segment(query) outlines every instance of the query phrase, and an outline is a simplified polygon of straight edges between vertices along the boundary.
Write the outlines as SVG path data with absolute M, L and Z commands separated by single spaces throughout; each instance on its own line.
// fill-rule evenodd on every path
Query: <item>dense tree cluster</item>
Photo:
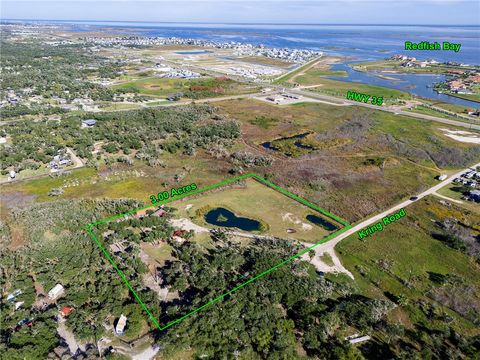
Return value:
M 87 114 L 82 118 L 75 116 L 64 116 L 61 121 L 33 122 L 23 121 L 5 125 L 3 131 L 11 137 L 12 143 L 0 148 L 0 159 L 2 170 L 13 167 L 17 172 L 27 168 L 37 168 L 42 164 L 48 164 L 60 148 L 71 147 L 81 157 L 87 160 L 94 159 L 93 151 L 95 142 L 104 142 L 103 149 L 106 153 L 114 153 L 120 150 L 126 155 L 136 151 L 135 157 L 146 161 L 153 166 L 158 162 L 162 152 L 166 151 L 172 153 L 182 151 L 188 154 L 193 154 L 195 148 L 210 148 L 216 145 L 221 148 L 229 147 L 240 134 L 239 123 L 231 120 L 213 120 L 214 109 L 207 105 L 191 105 L 175 108 L 158 108 L 112 113 Z M 95 116 L 97 123 L 93 128 L 81 129 L 81 119 Z
M 403 358 L 412 357 L 420 351 L 422 358 L 473 357 L 480 350 L 480 338 L 462 336 L 452 328 L 452 317 L 430 302 L 386 293 L 384 297 L 371 298 L 347 285 L 321 277 L 312 265 L 304 261 L 294 260 L 224 296 L 218 301 L 163 332 L 150 325 L 165 356 L 189 350 L 197 357 L 251 359 L 298 359 L 304 356 L 324 359 Z M 125 212 L 142 205 L 133 201 L 118 200 L 114 201 L 61 201 L 36 205 L 12 212 L 13 221 L 24 228 L 27 244 L 19 251 L 5 251 L 0 254 L 1 286 L 8 294 L 17 288 L 24 292 L 16 299 L 25 303 L 17 310 L 2 297 L 1 308 L 0 353 L 8 355 L 8 359 L 43 359 L 62 343 L 56 334 L 58 310 L 64 306 L 74 307 L 66 323 L 78 339 L 92 342 L 112 330 L 107 330 L 122 313 L 128 317 L 127 337 L 134 338 L 144 333 L 148 318 L 97 245 L 81 228 L 86 224 L 113 214 Z M 231 240 L 228 232 L 216 231 L 207 247 L 192 241 L 192 232 L 181 233 L 182 242 L 173 236 L 175 230 L 169 221 L 175 209 L 166 208 L 161 211 L 142 217 L 133 214 L 95 227 L 94 233 L 104 248 L 110 253 L 118 267 L 162 326 L 207 303 L 297 253 L 301 248 L 298 243 L 280 239 L 255 239 L 246 244 Z M 142 277 L 148 270 L 140 255 L 140 244 L 146 243 L 170 245 L 172 258 L 156 270 L 158 285 L 178 292 L 178 298 L 162 301 Z M 392 320 L 391 311 L 398 306 L 408 307 L 417 314 L 416 323 L 408 328 Z M 65 287 L 65 294 L 52 305 L 42 306 L 41 288 L 46 292 L 59 282 Z M 432 281 L 443 284 L 454 284 L 450 289 L 467 292 L 459 280 L 432 273 Z M 371 335 L 373 339 L 358 347 L 353 347 L 344 338 L 354 332 Z M 427 295 L 440 301 L 445 301 L 439 287 Z M 1 238 L 11 237 L 11 230 L 9 226 L 0 228 Z M 31 321 L 31 326 L 15 327 L 24 319 Z M 125 245 L 123 250 L 117 251 L 111 246 L 118 243 Z
M 111 101 L 116 93 L 123 93 L 119 91 L 114 91 L 89 80 L 93 75 L 102 78 L 115 78 L 121 69 L 121 64 L 102 57 L 78 45 L 56 45 L 34 42 L 25 42 L 20 45 L 5 38 L 1 43 L 2 53 L 0 64 L 2 69 L 3 85 L 0 94 L 3 99 L 9 89 L 20 95 L 32 96 L 39 95 L 45 98 L 59 97 L 70 101 L 76 98 L 83 98 L 87 97 L 93 100 L 100 100 Z M 11 108 L 1 109 L 2 117 L 17 115 Z
M 35 205 L 27 209 L 14 211 L 13 215 L 16 226 L 21 226 L 24 230 L 24 241 L 28 244 L 20 251 L 1 251 L 0 256 L 0 284 L 3 291 L 0 303 L 0 357 L 7 359 L 45 359 L 54 348 L 60 345 L 60 339 L 57 335 L 57 322 L 58 310 L 65 306 L 73 307 L 74 311 L 69 315 L 67 325 L 79 339 L 93 340 L 94 336 L 100 337 L 106 330 L 102 324 L 113 317 L 118 317 L 122 311 L 131 311 L 132 326 L 145 321 L 130 294 L 125 293 L 121 280 L 106 260 L 95 242 L 82 229 L 84 225 L 108 214 L 125 211 L 139 205 L 132 201 L 118 200 L 97 202 L 85 201 L 60 201 L 53 203 Z M 46 294 L 57 282 L 65 287 L 65 294 L 55 304 L 45 305 Z M 17 289 L 23 291 L 14 301 L 25 303 L 15 311 L 13 303 L 5 300 L 7 294 Z M 28 319 L 29 324 L 16 328 L 18 322 Z M 4 235 L 10 237 L 7 227 Z M 42 288 L 43 296 L 37 293 Z

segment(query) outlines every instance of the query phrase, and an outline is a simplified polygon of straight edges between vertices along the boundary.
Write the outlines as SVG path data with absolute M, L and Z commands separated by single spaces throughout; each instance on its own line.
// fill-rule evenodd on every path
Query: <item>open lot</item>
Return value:
M 223 207 L 235 213 L 236 217 L 244 217 L 256 220 L 266 225 L 264 229 L 252 232 L 283 238 L 287 238 L 315 243 L 319 241 L 331 232 L 316 224 L 306 219 L 306 215 L 315 215 L 340 228 L 342 225 L 306 206 L 253 179 L 247 178 L 241 186 L 228 187 L 186 198 L 170 204 L 178 209 L 177 217 L 182 218 L 188 218 L 200 226 L 211 228 L 217 227 L 207 223 L 204 218 L 205 213 L 215 208 Z
M 446 326 L 440 321 L 440 313 L 446 313 L 454 319 L 450 323 L 456 331 L 478 335 L 479 329 L 475 325 L 480 309 L 480 300 L 479 295 L 480 283 L 477 275 L 480 270 L 479 264 L 473 256 L 469 256 L 458 249 L 450 248 L 445 242 L 446 225 L 454 218 L 466 233 L 470 233 L 474 236 L 479 235 L 479 211 L 465 211 L 460 204 L 443 205 L 444 200 L 430 196 L 406 208 L 407 217 L 361 241 L 356 234 L 351 236 L 339 243 L 336 247 L 342 262 L 355 276 L 355 287 L 359 288 L 368 296 L 395 296 L 409 299 L 399 307 L 396 320 L 405 327 L 413 329 L 414 325 L 437 326 Z M 427 309 L 432 306 L 439 307 L 435 310 L 436 316 L 428 315 Z M 416 305 L 425 302 L 420 308 Z
M 193 98 L 191 99 L 221 96 L 235 94 L 241 94 L 259 91 L 257 86 L 242 84 L 227 78 L 217 78 L 205 77 L 194 79 L 162 78 L 150 77 L 143 79 L 130 81 L 120 84 L 114 86 L 115 89 L 121 89 L 142 95 L 146 95 L 162 97 L 172 96 L 181 93 L 180 97 Z

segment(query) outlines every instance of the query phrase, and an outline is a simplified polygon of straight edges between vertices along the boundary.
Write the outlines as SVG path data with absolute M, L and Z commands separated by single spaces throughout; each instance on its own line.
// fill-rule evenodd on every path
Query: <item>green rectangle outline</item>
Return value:
M 129 211 L 125 213 L 92 223 L 88 224 L 85 228 L 89 234 L 95 241 L 113 267 L 125 283 L 143 309 L 148 315 L 153 324 L 161 331 L 166 329 L 182 321 L 186 318 L 196 313 L 206 307 L 220 300 L 226 296 L 273 271 L 283 265 L 301 256 L 317 246 L 326 242 L 337 236 L 352 227 L 352 225 L 340 218 L 296 195 L 253 173 L 247 174 L 223 181 L 219 183 L 201 188 L 182 195 L 159 202 L 155 204 Z M 248 178 L 252 178 L 277 191 L 333 219 L 344 226 L 344 227 L 326 237 L 309 247 L 286 259 L 274 266 L 261 273 L 201 306 L 162 327 L 157 320 L 151 313 L 132 287 L 124 274 L 117 266 L 111 256 L 96 237 L 92 230 L 94 226 L 124 217 L 138 212 L 139 211 L 148 209 L 206 191 L 214 189 L 218 187 L 236 182 Z

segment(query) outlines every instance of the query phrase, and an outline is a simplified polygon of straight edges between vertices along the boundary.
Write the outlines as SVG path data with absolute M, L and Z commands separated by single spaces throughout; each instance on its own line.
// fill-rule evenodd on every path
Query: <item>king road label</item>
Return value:
M 398 212 L 383 218 L 382 221 L 379 222 L 375 224 L 369 226 L 357 232 L 359 239 L 360 240 L 369 236 L 377 232 L 383 231 L 386 226 L 396 222 L 397 221 L 406 216 L 405 208 L 401 208 Z

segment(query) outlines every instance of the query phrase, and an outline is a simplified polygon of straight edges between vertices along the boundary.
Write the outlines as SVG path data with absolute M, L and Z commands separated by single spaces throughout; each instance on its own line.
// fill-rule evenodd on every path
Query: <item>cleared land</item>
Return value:
M 199 225 L 210 228 L 216 227 L 207 223 L 203 217 L 206 212 L 218 207 L 227 208 L 238 216 L 255 219 L 267 225 L 267 229 L 257 233 L 283 238 L 287 238 L 315 243 L 330 233 L 322 227 L 311 222 L 306 219 L 306 215 L 314 215 L 320 217 L 333 224 L 338 228 L 343 227 L 331 219 L 304 205 L 255 180 L 249 178 L 244 181 L 245 187 L 230 187 L 186 198 L 181 201 L 170 204 L 177 208 L 179 218 L 188 218 Z

